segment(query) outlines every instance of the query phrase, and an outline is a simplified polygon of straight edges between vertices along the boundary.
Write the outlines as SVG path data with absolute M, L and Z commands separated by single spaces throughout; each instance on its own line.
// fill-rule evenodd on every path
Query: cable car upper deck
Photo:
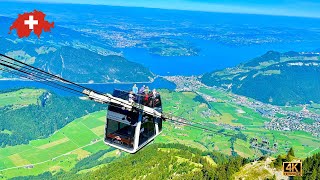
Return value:
M 144 108 L 139 109 L 139 108 L 135 109 L 135 108 L 128 110 L 120 105 L 119 104 L 109 103 L 108 111 L 107 116 L 110 119 L 126 124 L 134 125 L 138 122 L 137 121 L 140 111 L 143 115 L 144 113 L 142 120 L 144 122 L 154 117 L 156 118 L 160 118 L 144 112 Z M 142 107 L 144 106 L 148 108 L 152 108 L 153 110 L 154 111 L 158 113 L 162 113 L 162 111 L 161 100 L 159 92 L 156 96 L 150 96 L 143 94 L 134 94 L 131 92 L 115 89 L 112 95 L 114 97 L 119 98 L 123 100 L 127 100 L 132 103 L 136 106 Z
M 153 108 L 159 112 L 162 112 L 162 107 L 160 95 L 161 94 L 157 93 L 153 94 L 153 92 L 149 93 L 139 93 L 135 94 L 131 92 L 117 89 L 116 88 L 113 92 L 112 96 L 118 98 L 120 98 L 124 100 L 128 100 L 129 102 L 133 102 L 136 104 L 143 105 L 148 107 Z
M 115 90 L 114 94 L 120 93 L 116 96 L 120 97 L 116 97 L 110 94 L 100 94 L 90 90 L 85 89 L 84 91 L 83 89 L 83 94 L 85 94 L 91 99 L 97 102 L 104 103 L 108 103 L 112 106 L 116 106 L 120 107 L 125 110 L 131 111 L 136 110 L 143 111 L 144 113 L 154 117 L 160 118 L 164 118 L 162 115 L 162 108 L 153 107 L 155 108 L 153 108 L 146 105 L 137 103 L 141 101 L 141 99 L 133 100 L 135 99 L 129 99 L 129 94 L 127 91 Z M 158 97 L 160 105 L 162 105 L 161 104 L 160 94 Z

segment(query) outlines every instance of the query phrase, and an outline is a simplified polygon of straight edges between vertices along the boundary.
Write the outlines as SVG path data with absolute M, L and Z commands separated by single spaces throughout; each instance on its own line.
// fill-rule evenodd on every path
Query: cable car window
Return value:
M 114 132 L 118 130 L 118 122 L 117 121 L 109 120 L 108 119 L 106 133 L 108 134 Z
M 108 119 L 105 139 L 112 142 L 119 144 L 128 146 L 129 147 L 133 147 L 133 140 L 134 130 L 132 126 L 116 121 L 109 119 Z
M 139 141 L 139 145 L 143 144 L 144 143 L 149 139 L 155 135 L 155 128 L 153 122 L 146 122 L 142 124 L 141 127 Z
M 138 121 L 139 113 L 137 112 L 128 111 L 126 118 L 126 120 L 127 120 L 132 124 L 134 124 Z

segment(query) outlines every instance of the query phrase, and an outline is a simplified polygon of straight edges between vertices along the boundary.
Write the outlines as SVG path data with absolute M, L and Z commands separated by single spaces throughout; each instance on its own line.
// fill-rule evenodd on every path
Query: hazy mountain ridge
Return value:
M 154 76 L 148 69 L 137 63 L 131 62 L 127 60 L 123 57 L 114 55 L 104 56 L 98 54 L 85 49 L 78 49 L 64 46 L 52 53 L 41 55 L 38 57 L 34 65 L 54 74 L 57 74 L 65 78 L 76 82 L 89 83 L 123 82 L 142 82 L 151 81 Z
M 80 83 L 96 83 L 119 82 L 148 82 L 153 80 L 154 74 L 147 68 L 137 63 L 129 61 L 124 57 L 116 55 L 101 55 L 84 48 L 77 48 L 69 46 L 58 46 L 37 44 L 30 42 L 5 38 L 0 38 L 0 42 L 3 46 L 0 47 L 1 53 L 47 71 L 56 75 L 62 76 L 64 78 Z M 7 72 L 0 71 L 0 79 L 20 78 Z
M 241 64 L 235 67 L 209 73 L 203 75 L 202 82 L 210 86 L 216 86 L 225 88 L 235 93 L 253 98 L 264 102 L 278 105 L 295 104 L 301 104 L 310 103 L 310 101 L 316 102 L 320 102 L 320 97 L 319 93 L 320 87 L 320 67 L 319 54 L 314 52 L 310 53 L 301 53 L 290 51 L 292 52 L 281 53 L 273 51 L 270 51 L 265 54 L 250 61 Z

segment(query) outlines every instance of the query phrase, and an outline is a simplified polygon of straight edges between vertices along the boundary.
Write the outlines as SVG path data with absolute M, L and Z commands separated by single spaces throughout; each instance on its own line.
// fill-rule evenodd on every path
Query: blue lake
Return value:
M 319 48 L 318 43 L 314 42 L 306 43 L 279 43 L 260 45 L 255 45 L 235 47 L 225 45 L 206 40 L 194 40 L 193 42 L 201 48 L 200 56 L 182 56 L 170 57 L 154 55 L 150 54 L 147 49 L 137 48 L 131 48 L 123 49 L 124 55 L 129 60 L 142 64 L 147 67 L 153 72 L 160 75 L 198 75 L 215 70 L 236 66 L 240 63 L 245 62 L 262 55 L 268 51 L 273 50 L 281 52 L 294 51 L 312 51 Z

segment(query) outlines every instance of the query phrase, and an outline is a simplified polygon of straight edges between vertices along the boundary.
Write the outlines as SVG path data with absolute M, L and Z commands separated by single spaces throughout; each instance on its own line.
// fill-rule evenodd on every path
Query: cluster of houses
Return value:
M 271 120 L 270 122 L 265 122 L 265 127 L 266 129 L 282 131 L 293 131 L 298 130 L 308 132 L 312 134 L 313 136 L 320 137 L 320 115 L 310 111 L 306 107 L 304 104 L 302 110 L 298 111 L 285 110 L 285 108 L 269 104 L 267 104 L 257 101 L 249 101 L 246 97 L 235 95 L 233 96 L 236 97 L 232 101 L 237 104 L 248 107 L 254 110 L 259 113 L 263 116 Z M 309 124 L 304 122 L 305 119 L 310 119 L 315 122 Z

